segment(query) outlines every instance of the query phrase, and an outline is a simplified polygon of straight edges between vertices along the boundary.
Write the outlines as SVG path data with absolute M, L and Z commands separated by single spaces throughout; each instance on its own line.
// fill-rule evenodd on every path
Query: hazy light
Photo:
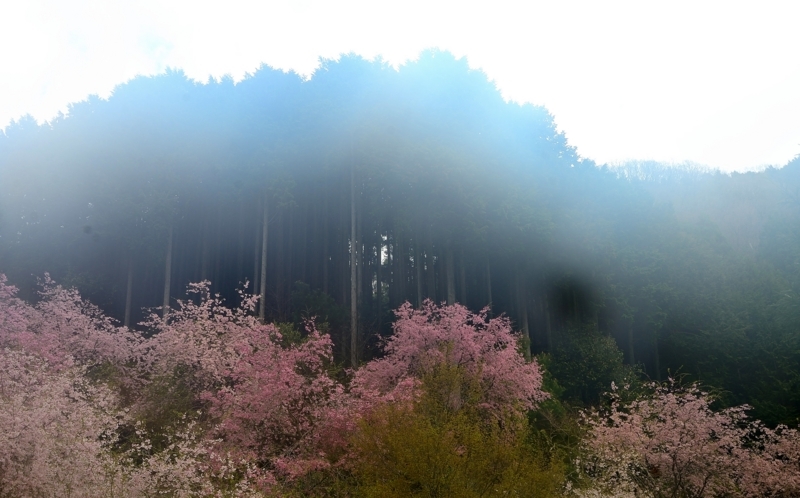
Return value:
M 170 67 L 182 68 L 189 76 L 203 81 L 230 73 L 237 81 L 263 63 L 308 75 L 317 67 L 319 57 L 331 58 L 350 51 L 372 58 L 379 55 L 395 65 L 416 57 L 424 48 L 437 47 L 468 58 L 473 67 L 484 69 L 509 99 L 546 105 L 579 153 L 602 163 L 636 159 L 697 162 L 727 170 L 784 164 L 800 152 L 800 32 L 795 24 L 800 10 L 793 2 L 661 2 L 493 2 L 490 6 L 465 8 L 463 2 L 407 1 L 393 3 L 369 1 L 218 2 L 147 0 L 136 2 L 117 0 L 29 1 L 4 3 L 0 34 L 0 127 L 29 112 L 41 122 L 67 110 L 66 105 L 94 93 L 107 98 L 114 86 L 139 74 L 156 74 Z

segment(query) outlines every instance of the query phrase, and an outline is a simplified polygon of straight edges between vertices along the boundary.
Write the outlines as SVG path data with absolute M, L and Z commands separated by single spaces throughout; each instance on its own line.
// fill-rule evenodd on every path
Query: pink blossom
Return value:
M 386 341 L 384 358 L 370 362 L 355 374 L 352 391 L 363 395 L 374 392 L 387 396 L 408 396 L 410 385 L 408 379 L 419 379 L 437 365 L 443 364 L 462 368 L 469 374 L 478 378 L 485 396 L 484 405 L 494 413 L 513 407 L 524 410 L 531 409 L 548 396 L 542 389 L 541 369 L 535 360 L 528 363 L 517 349 L 518 337 L 512 332 L 510 321 L 504 317 L 489 319 L 486 310 L 474 314 L 462 305 L 439 306 L 427 299 L 418 311 L 407 302 L 396 311 L 397 320 L 394 326 L 394 334 Z
M 0 354 L 0 486 L 3 496 L 68 496 L 85 497 L 96 496 L 109 485 L 108 471 L 113 461 L 105 446 L 113 440 L 118 421 L 114 396 L 106 388 L 91 385 L 83 376 L 83 371 L 78 368 L 63 368 L 58 371 L 50 370 L 44 360 L 24 352 L 1 349 Z
M 636 493 L 644 491 L 653 496 L 796 496 L 800 490 L 800 441 L 795 431 L 780 427 L 775 432 L 747 419 L 745 405 L 714 412 L 711 407 L 712 398 L 696 386 L 680 387 L 672 380 L 666 385 L 652 385 L 653 394 L 624 404 L 615 395 L 609 411 L 595 414 L 588 419 L 589 433 L 585 443 L 591 457 L 587 469 L 596 479 L 599 486 L 612 494 L 623 492 Z
M 64 289 L 45 274 L 40 293 L 41 299 L 35 306 L 29 305 L 16 297 L 16 288 L 7 285 L 5 276 L 0 274 L 0 346 L 21 349 L 36 354 L 49 362 L 51 368 L 67 367 L 75 361 L 83 365 L 91 366 L 109 362 L 123 368 L 127 364 L 141 339 L 139 335 L 123 327 L 118 327 L 96 307 L 82 300 L 76 289 Z

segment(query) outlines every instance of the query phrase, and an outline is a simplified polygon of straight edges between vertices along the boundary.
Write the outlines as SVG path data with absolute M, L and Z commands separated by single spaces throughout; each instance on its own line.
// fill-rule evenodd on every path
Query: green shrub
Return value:
M 387 404 L 379 407 L 363 420 L 352 443 L 356 457 L 353 468 L 355 477 L 359 484 L 357 494 L 366 497 L 405 497 L 412 496 L 449 497 L 517 496 L 524 497 L 544 497 L 557 495 L 564 479 L 563 465 L 537 450 L 527 420 L 522 412 L 511 409 L 500 418 L 490 416 L 480 405 L 480 385 L 456 367 L 444 366 L 423 378 L 423 395 L 415 402 Z

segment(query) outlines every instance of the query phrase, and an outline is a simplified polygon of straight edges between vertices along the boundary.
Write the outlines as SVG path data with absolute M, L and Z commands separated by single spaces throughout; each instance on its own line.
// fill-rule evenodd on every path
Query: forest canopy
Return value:
M 800 413 L 800 312 L 794 286 L 800 283 L 800 162 L 796 159 L 779 169 L 732 175 L 638 162 L 611 169 L 578 155 L 545 108 L 505 101 L 487 76 L 446 52 L 431 51 L 397 68 L 351 55 L 324 61 L 309 79 L 264 66 L 240 82 L 225 79 L 196 83 L 177 70 L 153 77 L 138 77 L 116 88 L 109 100 L 94 98 L 72 105 L 67 115 L 40 126 L 28 117 L 10 125 L 0 137 L 0 268 L 27 302 L 38 301 L 37 282 L 47 272 L 64 287 L 72 287 L 126 327 L 145 331 L 150 308 L 175 306 L 190 282 L 210 281 L 211 290 L 236 307 L 250 294 L 263 297 L 255 312 L 263 322 L 302 324 L 311 319 L 332 338 L 333 357 L 338 364 L 357 366 L 381 355 L 379 338 L 391 335 L 395 309 L 407 301 L 417 309 L 428 299 L 509 318 L 522 337 L 525 356 L 543 354 L 553 380 L 574 404 L 592 405 L 632 366 L 654 381 L 678 374 L 718 390 L 721 405 L 752 404 L 754 415 L 769 424 L 796 424 Z

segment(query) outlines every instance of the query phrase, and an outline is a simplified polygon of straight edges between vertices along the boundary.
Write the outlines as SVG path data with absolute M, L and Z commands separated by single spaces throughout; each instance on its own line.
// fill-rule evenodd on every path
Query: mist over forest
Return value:
M 209 280 L 211 292 L 235 307 L 250 294 L 263 297 L 253 312 L 262 322 L 292 324 L 298 331 L 308 319 L 332 338 L 334 363 L 350 368 L 381 357 L 381 339 L 391 337 L 396 309 L 406 302 L 418 309 L 428 299 L 510 318 L 525 358 L 538 357 L 554 394 L 574 407 L 598 404 L 613 381 L 620 386 L 633 371 L 640 379 L 698 381 L 716 393 L 719 407 L 751 405 L 751 415 L 767 424 L 796 426 L 800 415 L 800 250 L 800 159 L 758 172 L 727 174 L 642 161 L 611 167 L 578 155 L 545 107 L 507 102 L 486 75 L 446 52 L 430 51 L 398 68 L 352 55 L 322 62 L 310 78 L 265 67 L 239 82 L 227 79 L 199 84 L 178 71 L 134 79 L 117 87 L 109 99 L 92 98 L 70 106 L 68 115 L 40 125 L 28 117 L 11 124 L 0 137 L 0 268 L 25 302 L 36 303 L 45 273 L 63 287 L 72 287 L 119 323 L 149 335 L 147 317 L 188 298 L 187 284 Z
M 783 357 L 799 339 L 791 324 L 798 318 L 793 289 L 800 267 L 800 165 L 796 160 L 782 168 L 753 173 L 694 172 L 643 162 L 610 169 L 578 156 L 545 108 L 505 102 L 487 77 L 446 53 L 430 52 L 398 69 L 352 56 L 325 62 L 309 79 L 265 67 L 236 85 L 230 80 L 195 83 L 178 71 L 155 77 L 140 77 L 118 87 L 108 101 L 95 98 L 70 106 L 69 115 L 40 126 L 26 118 L 9 126 L 0 142 L 1 236 L 0 268 L 28 299 L 35 299 L 36 281 L 47 271 L 119 320 L 134 326 L 143 318 L 143 309 L 162 305 L 169 238 L 173 232 L 169 299 L 184 297 L 186 284 L 207 279 L 230 302 L 243 281 L 259 292 L 264 212 L 268 214 L 266 315 L 270 320 L 299 322 L 310 315 L 329 324 L 342 358 L 349 357 L 351 200 L 355 202 L 359 330 L 357 358 L 369 357 L 372 337 L 390 332 L 391 311 L 406 300 L 417 306 L 423 299 L 463 303 L 475 311 L 491 303 L 493 314 L 508 314 L 529 339 L 532 353 L 549 350 L 564 337 L 586 328 L 614 337 L 629 362 L 640 363 L 654 380 L 679 371 L 731 390 L 733 396 L 775 413 L 776 420 L 792 420 L 800 414 L 800 386 L 795 375 L 800 357 Z M 758 382 L 796 397 L 760 401 L 761 387 L 749 385 L 755 365 L 770 368 Z

